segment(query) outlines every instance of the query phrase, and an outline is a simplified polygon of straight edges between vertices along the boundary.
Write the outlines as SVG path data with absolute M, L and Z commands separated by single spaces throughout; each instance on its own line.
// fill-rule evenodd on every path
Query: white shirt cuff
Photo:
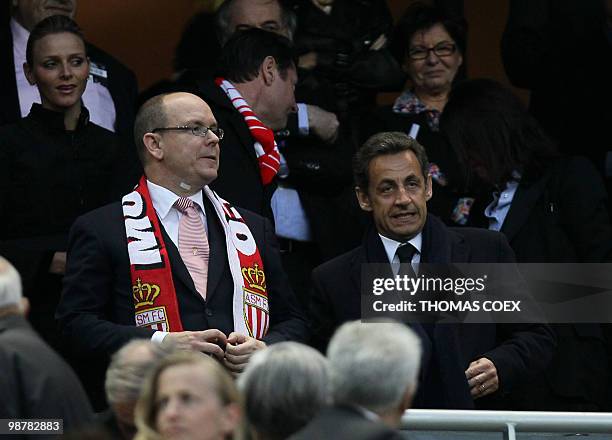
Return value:
M 152 342 L 157 344 L 161 344 L 166 336 L 169 332 L 159 331 L 157 331 L 152 335 L 151 340 Z
M 308 112 L 307 105 L 303 103 L 297 103 L 297 107 L 298 125 L 300 135 L 307 136 L 309 133 Z

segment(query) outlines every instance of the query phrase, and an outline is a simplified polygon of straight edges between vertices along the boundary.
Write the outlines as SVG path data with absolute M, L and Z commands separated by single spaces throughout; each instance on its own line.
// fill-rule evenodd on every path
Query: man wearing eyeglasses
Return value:
M 145 174 L 134 191 L 123 197 L 122 202 L 109 205 L 82 216 L 75 223 L 70 234 L 67 267 L 63 294 L 56 316 L 72 349 L 88 359 L 88 366 L 105 365 L 110 355 L 132 338 L 149 338 L 158 343 L 172 343 L 181 348 L 199 351 L 215 357 L 236 375 L 242 371 L 253 353 L 271 343 L 283 340 L 305 340 L 307 334 L 306 325 L 282 270 L 276 239 L 270 222 L 259 215 L 233 206 L 207 186 L 217 178 L 220 156 L 220 141 L 224 135 L 209 107 L 200 97 L 187 93 L 173 93 L 152 98 L 143 105 L 137 115 L 134 132 Z

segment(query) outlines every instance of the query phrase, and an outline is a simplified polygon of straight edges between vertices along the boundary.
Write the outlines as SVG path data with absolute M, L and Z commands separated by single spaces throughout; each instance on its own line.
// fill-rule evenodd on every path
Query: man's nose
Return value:
M 410 193 L 406 188 L 402 187 L 400 187 L 398 191 L 397 196 L 395 200 L 395 204 L 400 205 L 410 204 L 412 202 L 412 198 Z

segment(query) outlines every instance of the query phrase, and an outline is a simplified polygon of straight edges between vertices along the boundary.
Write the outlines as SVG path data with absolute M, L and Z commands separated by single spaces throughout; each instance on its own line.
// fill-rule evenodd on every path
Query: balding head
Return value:
M 16 312 L 23 311 L 22 302 L 22 287 L 20 275 L 14 267 L 4 258 L 0 257 L 0 313 L 14 310 Z
M 180 196 L 188 196 L 194 194 L 213 181 L 217 176 L 219 161 L 219 143 L 221 134 L 217 129 L 217 123 L 208 104 L 199 97 L 190 93 L 178 92 L 153 97 L 143 105 L 136 116 L 135 135 L 144 170 L 148 180 L 169 190 Z

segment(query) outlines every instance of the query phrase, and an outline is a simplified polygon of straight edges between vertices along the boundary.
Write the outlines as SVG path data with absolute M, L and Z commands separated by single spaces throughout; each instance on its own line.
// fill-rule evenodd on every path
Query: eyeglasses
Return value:
M 155 128 L 151 131 L 154 133 L 162 131 L 190 131 L 193 135 L 201 137 L 206 137 L 209 131 L 216 135 L 220 141 L 224 136 L 224 130 L 220 128 L 214 127 L 214 128 L 198 125 L 192 126 L 182 126 L 159 128 Z
M 432 48 L 416 47 L 409 49 L 408 55 L 410 59 L 415 60 L 422 60 L 428 57 L 430 52 L 433 52 L 436 56 L 441 57 L 445 57 L 454 54 L 457 48 L 454 43 L 443 42 L 438 44 Z

